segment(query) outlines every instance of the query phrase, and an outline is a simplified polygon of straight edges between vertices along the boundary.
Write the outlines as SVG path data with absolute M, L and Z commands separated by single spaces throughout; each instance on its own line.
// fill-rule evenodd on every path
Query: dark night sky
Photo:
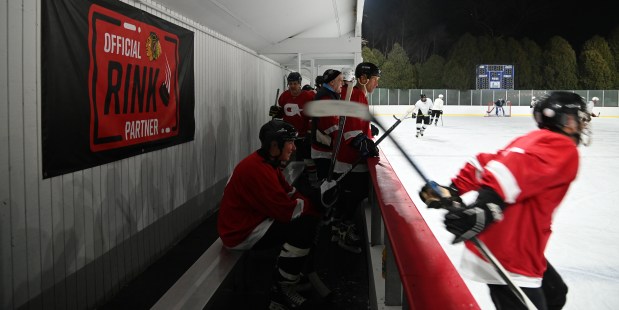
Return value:
M 363 37 L 369 41 L 369 45 L 380 49 L 393 44 L 394 39 L 409 38 L 404 41 L 423 41 L 425 36 L 442 39 L 446 42 L 453 42 L 466 31 L 474 35 L 485 35 L 520 38 L 527 37 L 542 45 L 553 35 L 560 35 L 569 42 L 578 51 L 582 43 L 596 34 L 606 37 L 619 22 L 619 14 L 613 6 L 617 6 L 617 2 L 610 0 L 595 0 L 583 1 L 573 4 L 567 1 L 555 0 L 387 0 L 366 0 L 364 10 Z

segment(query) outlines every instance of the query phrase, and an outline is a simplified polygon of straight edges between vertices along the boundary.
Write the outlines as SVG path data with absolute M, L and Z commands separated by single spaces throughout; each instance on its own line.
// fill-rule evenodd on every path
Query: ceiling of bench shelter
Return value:
M 298 67 L 298 55 L 301 54 L 302 66 L 308 66 L 314 59 L 314 66 L 355 66 L 355 52 L 360 58 L 361 44 L 361 25 L 364 0 L 316 0 L 312 1 L 278 0 L 155 0 L 164 6 L 241 44 L 293 70 Z

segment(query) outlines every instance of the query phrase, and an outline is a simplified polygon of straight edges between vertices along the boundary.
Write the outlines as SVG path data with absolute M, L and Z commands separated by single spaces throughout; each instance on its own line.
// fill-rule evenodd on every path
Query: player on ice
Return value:
M 423 136 L 426 126 L 430 124 L 430 117 L 432 110 L 433 105 L 432 100 L 427 98 L 426 94 L 421 94 L 419 99 L 412 108 L 406 114 L 412 113 L 413 117 L 416 117 L 416 126 L 417 130 L 416 137 Z
M 420 197 L 428 207 L 447 209 L 444 222 L 448 231 L 455 235 L 454 243 L 465 240 L 465 247 L 460 268 L 465 276 L 488 285 L 492 299 L 497 309 L 527 309 L 517 296 L 514 288 L 510 288 L 469 239 L 475 237 L 482 241 L 507 271 L 514 284 L 520 288 L 537 309 L 560 309 L 566 304 L 567 286 L 543 254 L 551 234 L 553 214 L 560 204 L 577 175 L 579 164 L 579 153 L 577 147 L 580 143 L 587 145 L 590 141 L 590 132 L 588 125 L 591 120 L 584 99 L 575 93 L 565 92 L 554 92 L 538 101 L 534 108 L 534 118 L 539 128 L 515 139 L 509 145 L 495 153 L 480 153 L 463 167 L 448 187 L 439 186 L 440 198 L 428 183 L 420 190 Z

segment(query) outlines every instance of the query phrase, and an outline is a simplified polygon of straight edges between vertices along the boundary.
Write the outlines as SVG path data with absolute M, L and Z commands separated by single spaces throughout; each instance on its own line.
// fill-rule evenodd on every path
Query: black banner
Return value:
M 193 32 L 121 2 L 110 0 L 91 1 L 81 0 L 43 0 L 42 21 L 42 133 L 43 177 L 47 178 L 99 165 L 193 140 L 195 128 L 194 111 Z

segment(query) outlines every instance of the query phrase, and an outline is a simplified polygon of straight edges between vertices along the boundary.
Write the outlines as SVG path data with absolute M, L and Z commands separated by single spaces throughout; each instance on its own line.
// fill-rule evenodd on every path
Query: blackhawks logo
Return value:
M 161 53 L 161 45 L 159 41 L 159 39 L 156 33 L 152 32 L 151 32 L 147 39 L 146 44 L 146 53 L 149 60 L 152 61 L 158 59 Z

